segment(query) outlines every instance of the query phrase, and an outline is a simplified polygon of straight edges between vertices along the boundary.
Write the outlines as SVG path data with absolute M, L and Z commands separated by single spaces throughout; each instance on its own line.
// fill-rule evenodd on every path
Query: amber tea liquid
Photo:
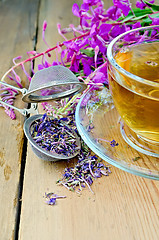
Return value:
M 131 88 L 127 87 L 121 83 L 119 73 L 115 75 L 111 73 L 110 69 L 108 69 L 109 81 L 110 88 L 115 105 L 120 115 L 127 125 L 134 131 L 139 135 L 147 139 L 159 142 L 159 90 L 152 90 L 145 95 L 139 92 L 143 93 L 146 89 L 138 89 L 138 91 L 135 90 L 137 87 L 133 81 L 133 84 L 128 77 L 122 77 L 122 81 L 126 81 L 127 86 L 131 85 Z M 137 45 L 132 46 L 121 51 L 116 54 L 115 58 L 118 64 L 123 68 L 129 72 L 135 75 L 151 81 L 155 82 L 159 84 L 159 42 L 154 42 L 152 43 L 144 43 Z

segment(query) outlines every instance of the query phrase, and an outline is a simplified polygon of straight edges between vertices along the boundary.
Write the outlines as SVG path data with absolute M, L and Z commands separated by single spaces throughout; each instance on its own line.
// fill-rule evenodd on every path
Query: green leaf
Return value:
M 151 18 L 159 18 L 159 12 L 157 13 L 150 14 Z
M 146 26 L 151 24 L 152 22 L 152 20 L 148 17 L 146 18 L 144 18 L 141 23 L 142 26 Z
M 124 23 L 130 20 L 135 20 L 133 21 L 139 20 L 148 16 L 148 15 L 153 13 L 151 9 L 146 9 L 140 10 L 142 9 L 133 8 L 135 9 L 132 9 L 126 17 L 121 17 L 116 21 L 121 21 L 121 23 Z
M 137 21 L 144 18 L 148 18 L 148 14 L 145 15 L 136 17 L 133 18 L 134 21 Z
M 159 18 L 159 13 L 154 13 L 149 15 L 149 16 L 143 19 L 141 23 L 142 26 L 149 25 L 152 23 L 152 19 L 151 18 Z M 150 18 L 150 17 L 152 17 Z
M 80 52 L 85 54 L 90 57 L 93 57 L 94 55 L 94 49 L 92 48 L 88 48 L 86 49 L 81 49 Z
M 152 10 L 150 9 L 145 9 L 141 10 L 141 9 L 136 8 L 134 9 L 133 10 L 133 11 L 136 17 L 142 16 L 147 14 L 151 14 L 152 12 Z
M 142 1 L 146 4 L 148 5 L 146 6 L 152 7 L 150 8 L 154 11 L 159 11 L 159 5 L 152 4 L 146 1 Z
M 117 21 L 121 21 L 121 23 L 123 23 L 130 20 L 134 17 L 132 13 L 130 14 L 129 14 L 125 17 L 121 17 L 118 19 L 117 20 Z

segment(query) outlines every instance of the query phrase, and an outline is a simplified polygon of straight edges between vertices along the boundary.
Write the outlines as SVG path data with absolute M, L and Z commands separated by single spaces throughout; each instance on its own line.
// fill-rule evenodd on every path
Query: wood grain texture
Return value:
M 19 236 L 19 240 L 44 240 L 42 239 L 50 240 L 54 239 L 59 240 L 65 239 L 66 240 L 94 240 L 98 239 L 113 240 L 127 239 L 132 240 L 158 240 L 159 218 L 159 182 L 139 177 L 129 174 L 114 167 L 111 167 L 112 173 L 109 177 L 103 177 L 95 181 L 92 187 L 95 194 L 93 194 L 88 190 L 84 190 L 81 196 L 73 192 L 69 192 L 63 187 L 56 185 L 56 181 L 62 176 L 64 168 L 67 166 L 73 165 L 76 160 L 72 160 L 68 163 L 63 161 L 55 163 L 50 163 L 39 159 L 32 151 L 30 144 L 28 148 L 22 200 L 22 207 Z M 72 17 L 71 8 L 74 1 L 63 0 L 59 1 L 43 0 L 41 3 L 39 19 L 39 33 L 38 38 L 37 51 L 42 51 L 46 49 L 41 39 L 41 29 L 43 21 L 46 19 L 48 23 L 46 38 L 49 45 L 54 46 L 57 42 L 61 40 L 57 32 L 56 23 L 60 22 L 63 28 L 72 22 L 76 24 L 76 19 Z M 59 199 L 56 206 L 48 206 L 45 202 L 45 193 L 54 192 L 60 195 L 66 195 L 67 199 Z M 105 1 L 105 7 L 111 6 L 111 1 Z
M 0 239 L 5 240 L 9 240 L 14 238 L 15 230 L 16 218 L 18 199 L 18 193 L 21 164 L 22 159 L 23 143 L 23 124 L 24 118 L 17 113 L 17 119 L 12 121 L 5 113 L 1 107 L 0 109 L 0 180 Z M 21 1 L 17 0 L 11 1 L 9 0 L 0 2 L 0 48 L 1 52 L 0 63 L 0 72 L 1 78 L 5 71 L 7 70 L 13 65 L 12 60 L 15 57 L 21 55 L 27 51 L 32 50 L 33 46 L 33 40 L 35 36 L 35 29 L 37 15 L 38 1 L 34 1 L 34 5 L 33 3 L 30 9 L 29 4 L 32 1 Z M 18 97 L 14 104 L 19 107 L 24 107 L 24 105 Z
M 159 210 L 158 206 L 159 192 L 158 193 L 159 186 L 158 182 L 134 176 L 112 167 L 112 174 L 108 177 L 104 177 L 94 182 L 92 189 L 95 193 L 94 195 L 86 189 L 81 196 L 73 192 L 69 192 L 62 187 L 56 186 L 56 181 L 62 175 L 64 167 L 71 166 L 64 162 L 54 163 L 50 163 L 39 160 L 36 156 L 32 154 L 30 147 L 29 148 L 25 178 L 22 213 L 20 232 L 20 239 L 55 239 L 59 240 L 64 239 L 72 239 L 76 240 L 85 239 L 115 239 L 113 240 L 124 239 L 139 239 L 158 239 L 158 218 Z M 45 203 L 44 192 L 54 192 L 60 195 L 67 195 L 66 199 L 58 200 L 56 206 L 49 206 Z

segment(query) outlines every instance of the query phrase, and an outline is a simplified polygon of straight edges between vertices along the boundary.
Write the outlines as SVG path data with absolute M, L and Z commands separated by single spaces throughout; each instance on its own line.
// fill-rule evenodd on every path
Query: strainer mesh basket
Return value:
M 75 75 L 67 68 L 63 66 L 58 65 L 56 66 L 52 66 L 39 71 L 34 75 L 31 81 L 29 88 L 27 92 L 23 97 L 22 99 L 26 102 L 39 102 L 51 100 L 55 100 L 60 99 L 65 97 L 69 97 L 82 91 L 86 88 L 86 84 L 85 83 L 81 83 Z
M 53 66 L 39 71 L 34 75 L 32 79 L 28 90 L 30 91 L 34 91 L 34 90 L 39 88 L 39 86 L 43 86 L 47 84 L 50 85 L 53 81 L 54 85 L 55 85 L 59 83 L 66 83 L 73 82 L 77 83 L 79 82 L 77 77 L 67 68 L 59 65 L 55 66 Z

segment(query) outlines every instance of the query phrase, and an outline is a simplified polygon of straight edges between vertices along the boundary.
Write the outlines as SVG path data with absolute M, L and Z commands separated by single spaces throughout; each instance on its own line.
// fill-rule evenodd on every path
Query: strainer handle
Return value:
M 29 114 L 34 113 L 32 114 L 37 114 L 38 112 L 37 108 L 37 104 L 36 103 L 32 103 L 31 106 L 31 108 L 29 109 L 23 108 L 25 109 L 20 109 L 3 101 L 1 99 L 0 102 L 2 105 L 5 105 L 20 112 L 23 116 L 27 116 Z
M 21 89 L 17 87 L 11 85 L 5 82 L 1 81 L 0 80 L 0 84 L 4 85 L 5 86 L 9 87 L 15 90 L 19 91 L 23 94 L 26 94 L 27 93 L 27 89 L 23 88 Z

